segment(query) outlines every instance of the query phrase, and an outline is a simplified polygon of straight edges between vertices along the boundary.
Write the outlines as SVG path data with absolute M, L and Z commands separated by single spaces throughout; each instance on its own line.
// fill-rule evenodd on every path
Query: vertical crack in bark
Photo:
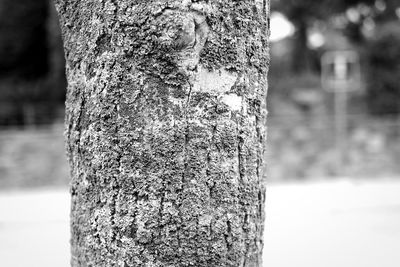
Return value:
M 256 116 L 256 121 L 255 119 L 256 124 L 256 128 L 257 140 L 259 140 L 260 144 L 258 145 L 257 154 L 257 160 L 256 171 L 258 179 L 258 187 L 260 191 L 258 193 L 258 212 L 261 219 L 263 216 L 263 204 L 264 206 L 263 194 L 262 189 L 263 191 L 263 182 L 264 184 L 263 178 L 261 174 L 261 170 L 263 162 L 263 150 L 264 152 L 262 131 L 261 127 L 262 127 L 259 116 L 261 116 L 260 112 L 260 110 Z M 263 232 L 262 230 L 261 228 L 261 232 Z
M 238 164 L 239 180 L 242 184 L 244 181 L 244 174 L 243 157 L 243 153 L 242 148 L 243 150 L 244 141 L 242 135 L 242 131 L 240 128 L 240 121 L 238 121 L 237 124 L 238 145 L 237 146 Z
M 164 191 L 162 192 L 161 193 L 159 197 L 160 198 L 159 207 L 159 212 L 158 227 L 161 235 L 161 233 L 162 227 L 164 223 L 163 222 L 163 209 L 165 198 L 165 193 Z
M 263 15 L 267 17 L 269 17 L 269 14 L 267 14 L 269 11 L 269 3 L 268 5 L 269 1 L 267 0 L 263 0 Z
M 80 97 L 79 113 L 76 119 L 76 124 L 74 127 L 70 121 L 70 124 L 68 134 L 69 153 L 73 154 L 74 153 L 73 149 L 73 145 L 75 145 L 77 152 L 78 157 L 69 156 L 70 161 L 75 168 L 82 168 L 81 163 L 83 162 L 83 158 L 81 144 L 81 140 L 83 127 L 82 126 L 86 101 L 85 95 L 83 90 Z M 79 178 L 74 175 L 71 175 L 71 179 L 70 183 L 71 185 L 70 189 L 71 195 L 77 195 L 77 188 L 81 183 L 81 179 L 77 180 L 72 178 Z M 75 134 L 70 132 L 74 130 L 79 133 Z M 75 139 L 71 141 L 71 135 Z M 71 168 L 70 172 L 72 173 L 73 169 Z
M 119 187 L 115 185 L 112 187 L 112 191 L 113 193 L 112 198 L 110 206 L 111 226 L 112 235 L 111 236 L 111 242 L 112 244 L 115 240 L 116 242 L 117 232 L 118 232 L 116 226 L 116 216 L 117 210 L 116 212 L 117 206 L 117 200 L 119 193 Z
M 248 186 L 247 185 L 247 181 L 245 181 L 246 176 L 245 171 L 246 171 L 245 166 L 245 162 L 243 149 L 244 145 L 243 131 L 240 124 L 240 119 L 238 119 L 237 126 L 238 143 L 237 148 L 239 176 L 240 184 L 244 187 Z M 247 228 L 249 224 L 249 220 L 248 207 L 247 208 L 248 203 L 243 201 L 241 202 L 242 210 L 244 210 L 245 214 L 242 224 L 242 228 L 245 242 L 245 247 L 244 258 L 242 263 L 242 267 L 244 267 L 248 266 L 247 263 L 250 246 L 250 243 L 248 239 L 249 232 Z M 243 187 L 242 190 L 242 194 L 245 193 L 245 189 Z
M 189 87 L 189 91 L 187 97 L 187 98 L 184 109 L 184 121 L 185 125 L 184 142 L 184 159 L 185 161 L 184 166 L 184 170 L 182 180 L 182 186 L 186 182 L 185 178 L 187 174 L 188 168 L 188 151 L 187 151 L 189 143 L 190 128 L 189 123 L 189 113 L 191 96 L 192 92 L 192 88 L 193 86 L 190 81 L 188 77 L 187 79 L 187 83 Z
M 248 238 L 248 230 L 244 227 L 249 225 L 249 216 L 246 210 L 246 213 L 244 217 L 243 228 L 246 242 L 245 243 L 245 248 L 244 259 L 242 267 L 246 267 L 247 266 L 247 262 L 249 253 L 250 245 L 250 240 Z
M 117 177 L 113 177 L 112 183 L 112 187 L 111 189 L 113 193 L 111 202 L 110 207 L 111 214 L 112 234 L 111 243 L 116 240 L 118 230 L 116 225 L 117 205 L 118 205 L 117 200 L 120 193 L 121 186 L 120 186 L 119 182 L 121 178 L 122 169 L 122 165 L 121 161 L 122 157 L 122 150 L 120 146 L 120 140 L 121 140 L 119 132 L 120 132 L 119 127 L 119 123 L 121 119 L 119 112 L 120 108 L 120 103 L 116 103 L 115 106 L 117 117 L 115 128 L 113 144 L 115 145 L 115 150 L 118 155 L 116 159 L 117 165 Z M 121 92 L 116 100 L 119 101 L 122 99 Z
M 86 99 L 83 91 L 81 94 L 81 101 L 79 110 L 79 114 L 77 120 L 77 124 L 75 128 L 75 130 L 78 130 L 78 140 L 77 146 L 78 154 L 81 155 L 81 148 L 80 141 L 81 143 L 82 130 L 83 128 L 81 124 L 82 124 L 84 114 L 83 116 L 83 114 L 85 107 L 86 103 Z
M 211 140 L 209 146 L 210 146 L 206 156 L 206 160 L 207 166 L 206 174 L 208 179 L 207 178 L 207 183 L 209 190 L 209 194 L 210 198 L 212 198 L 214 186 L 215 186 L 215 183 L 210 176 L 212 174 L 211 163 L 211 155 L 210 155 L 212 150 L 215 145 L 215 135 L 217 131 L 217 124 L 216 122 L 213 126 L 212 124 L 211 133 Z
M 193 86 L 192 82 L 191 84 L 189 77 L 187 80 L 187 84 L 189 85 L 189 90 L 186 102 L 185 111 L 186 121 L 187 119 L 187 113 L 189 108 L 191 97 Z
M 224 235 L 225 241 L 227 246 L 228 254 L 231 251 L 232 247 L 232 233 L 231 223 L 229 219 L 228 218 L 226 222 L 227 226 L 227 229 L 225 234 Z M 231 240 L 229 240 L 229 236 L 231 239 Z
M 255 130 L 257 138 L 256 140 L 257 140 L 262 143 L 261 144 L 258 144 L 257 151 L 256 168 L 256 172 L 259 182 L 263 182 L 261 180 L 262 176 L 261 178 L 260 168 L 262 164 L 262 159 L 263 149 L 262 144 L 263 143 L 261 131 L 260 118 L 259 120 L 260 112 L 258 108 L 257 114 L 255 116 Z
M 270 20 L 270 8 L 269 3 L 271 2 L 267 0 L 263 0 L 263 14 L 267 21 L 267 34 L 269 37 L 271 32 L 270 25 L 271 27 Z
M 121 146 L 121 140 L 120 125 L 122 118 L 120 112 L 121 101 L 123 98 L 123 92 L 121 91 L 121 87 L 119 82 L 123 79 L 119 76 L 119 80 L 117 83 L 117 87 L 116 91 L 114 106 L 116 119 L 115 117 L 115 125 L 113 125 L 114 129 L 112 144 L 113 144 L 114 148 L 113 148 L 117 155 L 116 158 L 116 174 L 113 178 L 111 182 L 111 189 L 113 193 L 110 207 L 111 215 L 111 221 L 112 233 L 111 244 L 116 241 L 118 230 L 116 219 L 117 213 L 118 198 L 120 194 L 121 187 L 120 182 L 122 179 L 122 175 L 123 171 L 122 166 L 122 158 L 123 150 Z M 116 62 L 115 60 L 111 68 L 115 66 Z

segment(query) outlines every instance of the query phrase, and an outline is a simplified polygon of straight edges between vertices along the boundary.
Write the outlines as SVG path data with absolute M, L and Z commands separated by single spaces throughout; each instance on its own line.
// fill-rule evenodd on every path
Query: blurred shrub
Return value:
M 321 88 L 321 83 L 319 75 L 314 73 L 302 73 L 304 74 L 297 75 L 293 74 L 289 74 L 285 77 L 281 77 L 277 79 L 274 77 L 270 77 L 271 84 L 270 85 L 273 91 L 272 94 L 278 93 L 279 94 L 291 94 L 295 91 L 301 89 L 312 89 Z
M 398 162 L 400 155 L 400 124 L 397 118 L 371 118 L 367 116 L 359 116 L 349 117 L 349 128 L 347 134 L 347 144 L 344 169 L 337 169 L 337 153 L 335 139 L 335 126 L 332 118 L 327 117 L 319 123 L 310 117 L 297 118 L 282 116 L 271 116 L 268 122 L 267 160 L 268 164 L 266 168 L 268 180 L 313 179 L 324 178 L 340 174 L 355 178 L 377 178 L 398 177 L 400 173 L 400 166 Z
M 386 24 L 378 28 L 375 38 L 370 42 L 368 52 L 369 69 L 367 93 L 367 100 L 369 111 L 375 115 L 379 115 L 400 114 L 400 48 L 400 26 L 398 21 L 394 22 Z
M 49 128 L 33 129 L 20 130 L 12 129 L 4 131 L 0 131 L 0 190 L 11 188 L 22 188 L 52 186 L 68 186 L 68 167 L 64 152 L 63 131 L 63 125 L 57 124 Z
M 322 103 L 321 95 L 322 91 L 319 74 L 309 72 L 300 74 L 286 73 L 286 75 L 275 75 L 276 70 L 271 70 L 269 84 L 269 95 L 268 102 L 270 103 L 268 107 L 270 114 L 275 115 L 289 115 L 297 117 L 301 117 L 304 115 L 310 116 L 310 113 L 304 114 L 302 113 L 309 111 Z

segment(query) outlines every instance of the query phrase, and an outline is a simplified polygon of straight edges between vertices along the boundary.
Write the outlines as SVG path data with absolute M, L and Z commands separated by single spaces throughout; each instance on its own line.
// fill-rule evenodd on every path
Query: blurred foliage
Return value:
M 361 57 L 362 70 L 366 85 L 364 99 L 365 106 L 371 114 L 377 115 L 392 114 L 400 114 L 400 83 L 398 79 L 400 75 L 399 71 L 400 57 L 399 53 L 400 47 L 400 24 L 399 15 L 395 12 L 400 10 L 400 1 L 396 0 L 326 0 L 318 1 L 306 0 L 302 1 L 294 0 L 271 0 L 271 9 L 284 15 L 292 22 L 295 28 L 295 34 L 278 44 L 272 44 L 272 62 L 270 76 L 271 87 L 275 89 L 272 93 L 286 95 L 291 90 L 308 86 L 303 77 L 312 76 L 318 77 L 320 70 L 320 58 L 324 51 L 350 49 L 358 51 Z M 325 36 L 326 43 L 319 48 L 311 47 L 309 43 L 310 33 L 316 31 Z M 276 50 L 283 50 L 282 46 L 286 46 L 285 51 L 289 57 Z
M 370 42 L 368 45 L 368 61 L 369 65 L 368 86 L 367 94 L 368 106 L 371 113 L 375 115 L 385 115 L 400 114 L 400 22 L 392 22 L 380 26 L 376 36 Z
M 343 12 L 350 7 L 354 6 L 361 3 L 368 5 L 373 5 L 375 2 L 375 0 L 322 0 L 318 1 L 310 0 L 271 0 L 271 9 L 282 13 L 290 20 L 296 25 L 299 23 L 303 23 L 310 24 L 315 20 L 326 20 L 333 16 Z
M 52 2 L 47 0 L 17 0 L 0 0 L 0 120 L 0 125 L 28 125 L 50 123 L 56 115 L 64 99 L 65 83 L 63 54 L 58 26 L 54 28 L 53 25 L 58 23 L 52 6 Z
M 296 30 L 293 39 L 293 43 L 291 69 L 294 73 L 316 71 L 315 66 L 310 63 L 312 59 L 313 55 L 310 48 L 307 43 L 309 29 L 313 27 L 316 23 L 322 24 L 326 27 L 332 27 L 337 28 L 347 36 L 354 42 L 364 42 L 364 37 L 362 31 L 365 21 L 369 22 L 373 20 L 379 21 L 392 19 L 396 17 L 394 9 L 399 6 L 398 0 L 323 0 L 319 1 L 307 0 L 271 0 L 271 10 L 279 12 L 286 16 L 293 24 Z M 349 18 L 348 13 L 356 14 Z
M 295 28 L 294 35 L 271 44 L 271 64 L 269 78 L 268 108 L 271 116 L 268 121 L 267 171 L 270 180 L 335 176 L 344 174 L 353 177 L 398 177 L 400 170 L 398 162 L 400 154 L 400 17 L 400 0 L 368 0 L 364 1 L 326 0 L 319 1 L 305 0 L 272 0 L 272 12 L 279 12 L 286 16 Z M 342 171 L 336 163 L 338 159 L 335 138 L 338 127 L 335 123 L 334 94 L 322 90 L 320 74 L 320 59 L 325 52 L 333 50 L 353 50 L 359 53 L 362 76 L 361 90 L 348 93 L 345 120 L 346 142 L 345 165 Z M 320 46 L 311 46 L 310 37 L 316 33 L 323 39 Z
M 267 171 L 269 180 L 315 179 L 335 176 L 339 174 L 355 178 L 379 178 L 398 177 L 400 173 L 400 166 L 397 161 L 400 156 L 400 126 L 396 118 L 384 120 L 380 119 L 373 119 L 366 117 L 349 117 L 350 126 L 347 133 L 347 145 L 344 169 L 338 169 L 336 164 L 337 158 L 334 135 L 335 130 L 333 118 L 326 116 L 316 119 L 309 116 L 297 117 L 280 116 L 269 120 L 267 152 Z
M 23 188 L 45 186 L 64 186 L 68 185 L 68 166 L 65 158 L 63 136 L 63 124 L 57 124 L 48 128 L 19 130 L 13 129 L 0 131 L 0 188 L 4 190 L 8 188 Z

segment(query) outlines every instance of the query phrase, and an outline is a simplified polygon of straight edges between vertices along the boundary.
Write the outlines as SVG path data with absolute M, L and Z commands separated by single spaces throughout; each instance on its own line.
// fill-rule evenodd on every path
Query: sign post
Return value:
M 334 93 L 335 136 L 336 158 L 336 174 L 341 175 L 346 174 L 347 136 L 348 121 L 347 114 L 347 105 L 348 93 L 360 89 L 361 82 L 360 81 L 360 67 L 358 54 L 354 51 L 331 51 L 326 53 L 322 56 L 321 63 L 322 68 L 321 75 L 321 79 L 323 90 Z

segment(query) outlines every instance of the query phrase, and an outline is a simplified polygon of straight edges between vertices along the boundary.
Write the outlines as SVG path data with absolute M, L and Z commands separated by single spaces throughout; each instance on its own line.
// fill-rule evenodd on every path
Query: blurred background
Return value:
M 270 180 L 303 179 L 338 176 L 348 176 L 355 179 L 362 178 L 397 177 L 400 172 L 400 115 L 400 1 L 396 0 L 325 0 L 321 1 L 303 0 L 272 0 L 272 33 L 269 101 L 268 171 Z M 325 67 L 329 71 L 329 63 L 338 63 L 335 70 L 330 74 L 323 71 Z M 347 54 L 339 51 L 349 51 L 358 57 L 355 61 Z M 340 61 L 348 64 L 340 71 Z M 328 62 L 323 62 L 324 55 Z M 279 25 L 275 28 L 274 21 Z
M 268 139 L 266 160 L 268 179 L 265 266 L 400 266 L 400 187 L 400 90 L 400 0 L 271 0 L 271 61 L 268 96 Z M 61 38 L 53 3 L 48 0 L 0 0 L 0 266 L 68 266 L 68 168 L 64 154 L 63 123 L 66 82 Z M 21 253 L 31 256 L 21 258 Z

